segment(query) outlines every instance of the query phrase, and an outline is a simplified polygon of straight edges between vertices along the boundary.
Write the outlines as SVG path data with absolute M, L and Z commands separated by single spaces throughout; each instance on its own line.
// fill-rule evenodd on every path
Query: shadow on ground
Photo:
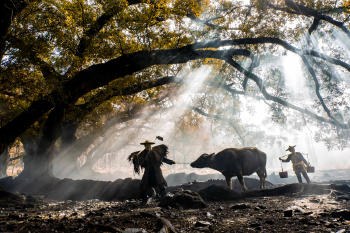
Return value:
M 125 179 L 118 179 L 112 182 L 108 181 L 81 180 L 63 179 L 48 177 L 30 181 L 23 179 L 15 179 L 8 177 L 0 180 L 0 187 L 9 192 L 14 193 L 21 193 L 27 195 L 41 195 L 44 199 L 83 201 L 83 200 L 98 199 L 104 201 L 122 201 L 140 198 L 139 188 L 140 180 L 133 179 L 129 178 Z M 245 192 L 241 192 L 241 187 L 237 181 L 233 182 L 233 190 L 229 189 L 223 180 L 211 180 L 204 182 L 196 182 L 167 188 L 168 192 L 176 193 L 179 190 L 188 190 L 199 193 L 204 200 L 211 201 L 225 201 L 241 199 L 252 197 L 262 197 L 294 194 L 298 193 L 305 194 L 328 194 L 335 191 L 342 193 L 350 193 L 350 187 L 344 184 L 290 184 L 277 187 L 267 181 L 266 185 L 267 189 L 259 190 L 259 180 L 249 178 L 244 178 L 249 191 Z M 13 195 L 12 199 L 16 199 Z

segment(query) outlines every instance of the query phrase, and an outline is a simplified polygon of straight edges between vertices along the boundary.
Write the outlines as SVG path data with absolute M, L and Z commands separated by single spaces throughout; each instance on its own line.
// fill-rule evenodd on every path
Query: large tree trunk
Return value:
M 35 155 L 36 155 L 38 150 L 38 146 L 39 136 L 31 135 L 23 135 L 25 136 L 21 137 L 21 141 L 22 141 L 25 153 L 23 160 L 24 165 L 24 169 L 20 175 L 20 177 L 24 177 L 29 178 L 36 176 L 35 173 L 39 173 L 39 169 L 42 170 L 37 163 Z
M 20 176 L 23 177 L 30 179 L 34 179 L 39 178 L 45 176 L 53 176 L 52 171 L 51 161 L 49 157 L 50 156 L 45 156 L 45 154 L 39 156 L 36 154 L 27 154 L 24 158 L 24 169 Z
M 75 178 L 78 170 L 77 162 L 77 158 L 81 155 L 82 151 L 86 148 L 86 144 L 81 145 L 81 143 L 76 143 L 77 139 L 75 135 L 76 131 L 78 127 L 78 123 L 69 121 L 70 122 L 63 122 L 61 129 L 61 144 L 56 154 L 52 164 L 53 174 L 58 177 L 63 178 L 69 177 L 70 178 Z
M 9 156 L 8 149 L 7 149 L 1 154 L 0 155 L 0 177 L 8 176 L 7 175 L 7 169 L 9 160 Z
M 54 156 L 54 149 L 55 143 L 61 133 L 61 123 L 63 118 L 64 112 L 64 107 L 58 106 L 52 110 L 43 126 L 42 135 L 38 137 L 31 139 L 37 141 L 35 142 L 32 141 L 32 148 L 28 148 L 24 161 L 24 169 L 21 176 L 27 178 L 38 178 L 44 176 L 53 176 L 52 164 Z

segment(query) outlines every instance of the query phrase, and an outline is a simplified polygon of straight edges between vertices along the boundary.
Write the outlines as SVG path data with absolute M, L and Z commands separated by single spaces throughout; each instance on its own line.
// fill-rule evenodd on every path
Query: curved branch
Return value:
M 219 115 L 209 114 L 200 109 L 196 107 L 192 106 L 191 109 L 196 112 L 204 116 L 218 120 L 224 122 L 233 128 L 236 133 L 238 136 L 240 140 L 241 145 L 244 146 L 245 146 L 245 141 L 238 129 L 231 121 L 220 116 Z
M 318 28 L 320 21 L 320 19 L 315 17 L 312 24 L 308 30 L 308 32 L 310 35 Z
M 210 50 L 195 50 L 190 46 L 186 46 L 181 48 L 164 50 L 144 51 L 137 52 L 120 56 L 105 63 L 93 65 L 75 75 L 72 79 L 68 81 L 59 89 L 44 97 L 32 103 L 30 107 L 0 129 L 0 145 L 6 145 L 10 144 L 40 117 L 58 104 L 67 105 L 72 104 L 81 96 L 96 88 L 106 85 L 111 81 L 134 73 L 140 71 L 153 65 L 168 64 L 175 64 L 184 63 L 193 60 L 208 58 L 224 59 L 227 56 L 241 55 L 250 57 L 250 51 L 243 49 L 234 49 L 214 51 Z M 1 149 L 5 149 L 7 146 L 1 146 Z
M 66 111 L 75 113 L 74 114 L 73 118 L 76 124 L 79 124 L 84 117 L 92 111 L 98 106 L 104 102 L 114 97 L 132 95 L 138 93 L 142 91 L 161 86 L 172 83 L 179 83 L 175 76 L 167 76 L 156 80 L 143 82 L 137 85 L 133 85 L 122 89 L 116 88 L 112 88 L 112 90 L 107 92 L 107 94 L 104 92 L 99 93 L 89 100 L 89 102 L 85 104 L 77 105 L 72 106 L 71 108 Z
M 315 91 L 318 98 L 320 102 L 322 107 L 327 114 L 329 118 L 331 118 L 335 124 L 339 125 L 339 126 L 343 124 L 344 123 L 341 123 L 334 118 L 331 113 L 330 110 L 325 103 L 323 98 L 320 93 L 320 85 L 315 73 L 313 69 L 307 60 L 305 56 L 301 56 L 303 62 L 307 68 L 314 82 L 315 86 Z
M 76 56 L 80 58 L 83 58 L 86 50 L 91 44 L 93 40 L 96 36 L 107 23 L 116 15 L 120 12 L 120 9 L 110 9 L 98 17 L 94 22 L 90 24 L 89 28 L 85 31 L 77 46 L 77 48 L 74 54 Z M 134 5 L 135 4 L 142 3 L 142 0 L 130 0 L 126 2 L 130 5 Z M 66 73 L 65 75 L 70 75 L 76 64 L 74 63 L 73 63 Z
M 120 12 L 120 10 L 112 9 L 110 9 L 110 10 L 104 13 L 100 16 L 89 26 L 88 30 L 86 30 L 77 47 L 76 53 L 75 55 L 82 58 L 83 54 L 91 43 L 94 38 L 100 31 L 109 21 L 109 20 Z M 137 4 L 142 3 L 142 0 L 130 0 L 128 1 L 127 1 L 129 5 L 133 5 Z
M 267 0 L 265 0 L 265 3 L 271 8 L 277 10 L 283 11 L 287 13 L 293 14 L 302 15 L 309 17 L 313 17 L 316 19 L 323 20 L 339 28 L 350 38 L 350 32 L 344 24 L 343 22 L 338 21 L 327 15 L 322 14 L 322 12 L 320 12 L 314 9 L 307 7 L 304 6 L 294 2 L 293 0 L 285 0 L 285 3 L 287 7 L 282 7 L 276 6 L 272 4 Z
M 301 108 L 286 101 L 278 97 L 273 96 L 268 93 L 265 88 L 263 84 L 263 81 L 259 77 L 245 69 L 240 65 L 236 62 L 231 59 L 227 59 L 226 62 L 227 62 L 250 79 L 254 81 L 256 83 L 260 90 L 266 100 L 270 100 L 280 104 L 287 107 L 295 110 L 305 114 L 311 117 L 316 119 L 321 122 L 328 123 L 340 128 L 347 129 L 349 128 L 349 126 L 345 124 L 340 124 L 332 119 L 327 119 L 316 114 L 306 109 Z
M 164 50 L 142 51 L 123 55 L 115 59 L 113 59 L 105 63 L 93 65 L 86 69 L 81 71 L 73 78 L 64 85 L 64 89 L 67 95 L 65 97 L 65 102 L 70 102 L 74 101 L 81 96 L 94 89 L 100 87 L 109 83 L 109 82 L 134 73 L 154 65 L 169 64 L 181 64 L 193 60 L 209 58 L 223 59 L 227 56 L 237 56 L 235 55 L 250 57 L 251 53 L 247 50 L 243 49 L 233 49 L 213 51 L 211 50 L 196 50 L 190 46 L 186 46 L 181 48 Z
M 325 118 L 321 116 L 319 116 L 306 109 L 301 108 L 286 101 L 278 97 L 270 95 L 262 85 L 262 80 L 258 77 L 248 70 L 246 70 L 247 75 L 244 76 L 247 77 L 245 78 L 254 80 L 257 84 L 259 83 L 258 87 L 259 87 L 264 97 L 262 97 L 250 95 L 245 91 L 241 91 L 230 88 L 228 85 L 224 85 L 214 82 L 208 83 L 212 86 L 223 89 L 228 92 L 232 94 L 238 95 L 242 95 L 254 98 L 260 100 L 269 100 L 291 109 L 295 110 L 303 114 L 305 114 L 321 122 L 332 123 L 332 122 Z M 234 64 L 236 68 L 242 69 L 239 71 L 244 72 L 244 68 L 237 63 L 233 62 L 232 65 Z M 334 123 L 337 123 L 334 118 L 331 119 L 335 121 Z M 255 78 L 252 78 L 252 76 L 256 76 Z M 336 125 L 339 126 L 339 124 Z
M 287 50 L 299 55 L 307 55 L 316 57 L 326 61 L 333 64 L 338 65 L 344 68 L 350 72 L 350 65 L 338 59 L 333 58 L 327 55 L 314 50 L 305 50 L 299 49 L 293 46 L 287 42 L 278 38 L 272 37 L 260 37 L 256 38 L 244 38 L 229 40 L 215 40 L 206 42 L 202 42 L 194 43 L 192 46 L 197 49 L 204 48 L 217 48 L 225 46 L 242 45 L 265 44 L 269 44 L 267 43 L 279 45 Z
M 344 23 L 333 19 L 332 17 L 325 15 L 324 15 L 317 11 L 311 8 L 306 7 L 296 3 L 292 0 L 285 0 L 287 6 L 299 13 L 306 16 L 311 16 L 328 22 L 338 27 L 344 32 L 346 33 L 348 37 L 350 37 L 350 33 L 346 26 L 345 27 Z

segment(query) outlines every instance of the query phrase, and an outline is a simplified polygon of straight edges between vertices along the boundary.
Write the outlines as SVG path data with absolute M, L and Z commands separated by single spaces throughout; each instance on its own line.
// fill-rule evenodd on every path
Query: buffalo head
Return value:
M 191 167 L 196 168 L 202 168 L 209 167 L 210 163 L 211 163 L 211 159 L 214 154 L 214 153 L 212 154 L 203 154 L 193 162 L 190 165 Z

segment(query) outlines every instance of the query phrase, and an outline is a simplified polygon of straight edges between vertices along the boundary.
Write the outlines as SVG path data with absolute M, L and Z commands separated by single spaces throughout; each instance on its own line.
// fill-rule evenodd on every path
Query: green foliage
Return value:
M 307 31 L 314 18 L 300 15 L 283 0 L 268 1 L 264 0 L 253 0 L 248 4 L 238 1 L 219 0 L 215 1 L 203 0 L 145 0 L 133 5 L 125 0 L 118 1 L 110 0 L 44 0 L 31 2 L 13 21 L 7 39 L 5 56 L 1 59 L 0 90 L 1 125 L 5 124 L 27 108 L 34 101 L 48 94 L 58 90 L 77 73 L 95 64 L 102 63 L 126 54 L 144 50 L 148 51 L 177 48 L 199 41 L 214 39 L 226 39 L 268 37 L 277 37 L 294 43 Z M 165 90 L 176 89 L 176 85 L 155 88 L 130 96 L 119 96 L 118 92 L 146 81 L 152 81 L 164 76 L 176 75 L 183 66 L 183 64 L 154 66 L 111 82 L 107 85 L 91 91 L 77 100 L 75 107 L 91 105 L 87 111 L 72 107 L 65 112 L 65 120 L 74 120 L 81 113 L 84 117 L 80 127 L 87 132 L 97 130 L 109 119 L 126 110 L 145 106 L 150 103 L 159 106 Z M 195 68 L 207 63 L 213 67 L 212 80 L 218 79 L 222 83 L 241 90 L 244 75 L 220 60 L 207 59 L 187 64 Z M 232 96 L 224 94 L 217 94 L 211 89 L 214 94 L 203 95 L 198 101 L 208 113 L 217 113 L 228 114 L 227 106 L 234 106 L 236 110 L 230 112 L 234 120 L 241 106 L 239 98 L 235 97 L 232 105 Z M 326 98 L 332 110 L 347 105 L 349 101 L 338 81 L 330 79 L 331 69 L 323 66 L 323 72 L 318 73 L 321 77 L 322 91 L 327 94 Z M 303 1 L 299 0 L 296 3 L 331 15 L 335 19 L 341 21 L 348 20 L 343 8 L 349 7 L 348 1 L 340 2 L 336 6 L 332 0 Z M 283 85 L 279 85 L 282 78 L 278 71 L 272 70 L 264 73 L 269 74 L 265 81 L 266 89 L 276 96 L 285 99 L 286 95 Z M 253 44 L 240 47 L 251 50 L 256 55 L 281 54 L 281 48 L 273 44 Z M 184 130 L 199 126 L 202 117 L 192 113 L 183 117 L 181 124 Z M 284 108 L 274 103 L 271 108 L 273 120 L 281 123 L 285 122 Z M 257 87 L 250 82 L 248 86 L 248 93 L 260 93 Z M 288 10 L 284 11 L 273 9 L 266 2 Z M 245 60 L 241 58 L 234 59 L 243 65 Z M 326 31 L 328 26 L 319 25 Z M 339 7 L 343 9 L 339 11 L 332 10 Z M 321 108 L 317 104 L 319 112 Z

